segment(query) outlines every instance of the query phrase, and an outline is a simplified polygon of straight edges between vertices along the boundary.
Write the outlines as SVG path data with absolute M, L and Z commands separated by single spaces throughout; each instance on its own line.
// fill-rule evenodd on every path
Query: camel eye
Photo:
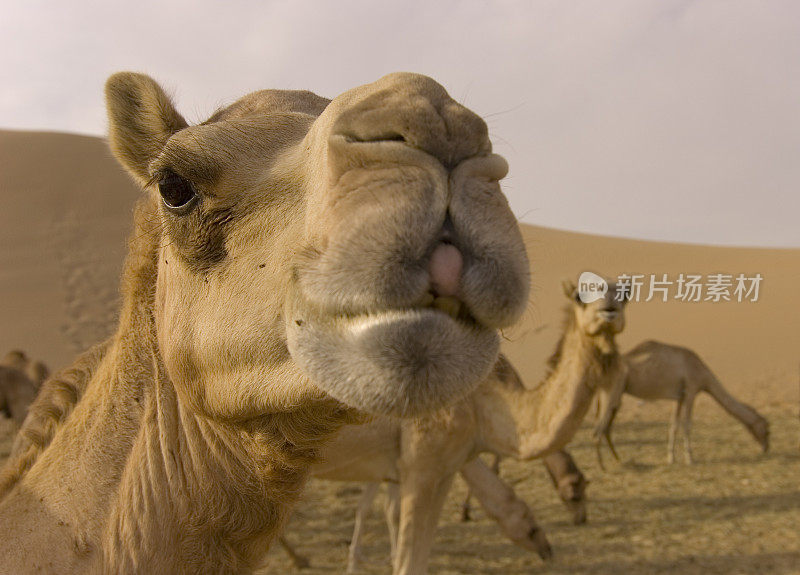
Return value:
M 197 196 L 194 188 L 190 181 L 170 171 L 159 180 L 158 185 L 163 201 L 167 208 L 174 209 L 179 209 L 186 208 Z

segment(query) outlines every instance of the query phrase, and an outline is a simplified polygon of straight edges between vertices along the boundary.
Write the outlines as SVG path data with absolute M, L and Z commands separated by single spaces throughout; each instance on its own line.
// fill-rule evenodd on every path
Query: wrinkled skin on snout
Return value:
M 365 412 L 407 416 L 425 413 L 463 397 L 489 373 L 498 352 L 498 330 L 514 323 L 525 309 L 529 292 L 528 262 L 518 226 L 498 183 L 507 174 L 506 161 L 492 153 L 485 122 L 455 101 L 433 79 L 413 74 L 394 74 L 348 92 L 331 101 L 306 92 L 264 91 L 247 96 L 198 125 L 189 127 L 154 82 L 145 76 L 125 73 L 109 81 L 112 148 L 158 203 L 156 228 L 163 234 L 159 255 L 155 318 L 165 367 L 176 387 L 198 410 L 220 417 L 240 418 L 290 408 L 308 399 L 330 397 Z M 175 182 L 188 182 L 194 195 L 185 205 L 174 206 L 192 195 Z M 115 99 L 129 104 L 114 107 Z

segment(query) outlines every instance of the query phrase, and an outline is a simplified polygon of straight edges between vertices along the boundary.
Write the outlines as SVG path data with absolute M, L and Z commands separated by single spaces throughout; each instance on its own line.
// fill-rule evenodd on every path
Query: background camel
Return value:
M 256 565 L 297 500 L 321 444 L 343 424 L 361 418 L 355 410 L 409 416 L 440 408 L 468 393 L 491 369 L 498 349 L 498 329 L 516 321 L 528 302 L 528 265 L 519 230 L 497 182 L 508 170 L 504 160 L 492 154 L 484 121 L 450 99 L 440 85 L 423 76 L 396 73 L 330 101 L 306 92 L 264 91 L 247 96 L 200 125 L 189 127 L 157 84 L 144 75 L 125 73 L 112 76 L 106 87 L 112 151 L 145 190 L 136 211 L 135 230 L 125 266 L 119 326 L 110 341 L 84 355 L 67 376 L 86 380 L 60 389 L 62 408 L 48 419 L 49 440 L 29 443 L 21 466 L 0 504 L 0 552 L 6 572 L 244 572 Z
M 543 531 L 526 503 L 516 495 L 513 488 L 499 478 L 499 457 L 495 456 L 495 461 L 490 470 L 479 458 L 468 462 L 460 472 L 468 487 L 470 495 L 463 505 L 463 521 L 471 520 L 469 501 L 472 495 L 476 495 L 486 514 L 495 520 L 511 541 L 523 548 L 534 551 L 544 559 L 552 557 L 552 549 Z M 586 489 L 588 482 L 566 450 L 558 450 L 543 457 L 542 461 L 560 498 L 572 516 L 573 523 L 580 524 L 586 522 Z M 365 521 L 371 511 L 380 483 L 366 483 L 356 511 L 353 533 L 349 546 L 347 572 L 356 572 L 361 556 L 361 543 Z M 389 529 L 389 537 L 392 559 L 396 556 L 399 503 L 399 493 L 396 484 L 388 483 L 384 508 Z M 281 537 L 280 543 L 289 555 L 295 567 L 302 569 L 310 566 L 310 560 L 296 551 L 288 541 Z
M 668 433 L 668 463 L 675 463 L 675 441 L 678 430 L 682 431 L 685 461 L 691 465 L 693 461 L 690 438 L 693 404 L 699 393 L 706 392 L 726 411 L 744 425 L 766 453 L 769 447 L 769 423 L 751 407 L 736 400 L 722 385 L 711 370 L 696 353 L 687 348 L 654 341 L 645 341 L 623 355 L 627 368 L 627 377 L 621 390 L 603 390 L 597 395 L 602 414 L 598 431 L 600 435 L 606 438 L 612 451 L 616 455 L 610 436 L 614 418 L 621 404 L 621 392 L 643 400 L 651 401 L 664 399 L 676 402 Z M 598 439 L 598 459 L 601 456 Z
M 510 540 L 521 547 L 537 552 L 542 559 L 551 559 L 552 549 L 544 533 L 525 502 L 517 496 L 514 489 L 499 478 L 499 456 L 491 468 L 478 458 L 467 463 L 459 472 L 467 485 L 470 494 L 462 508 L 464 521 L 471 520 L 469 502 L 472 495 L 476 496 L 487 515 L 495 520 Z M 586 503 L 585 490 L 588 483 L 570 455 L 565 450 L 559 450 L 542 457 L 542 461 L 562 501 L 571 514 L 574 524 L 586 522 Z M 355 573 L 361 556 L 361 538 L 366 517 L 371 510 L 379 483 L 368 483 L 357 508 L 354 529 L 349 549 L 347 573 Z M 385 509 L 389 531 L 392 558 L 396 557 L 399 493 L 395 485 L 391 484 L 387 491 Z M 299 568 L 308 564 L 307 560 L 292 550 L 292 562 Z
M 0 363 L 0 413 L 15 421 L 17 425 L 21 425 L 27 413 L 29 406 L 33 401 L 41 385 L 50 372 L 42 362 L 30 360 L 23 351 L 14 350 L 7 353 Z
M 20 350 L 11 350 L 0 361 L 0 365 L 14 368 L 23 371 L 35 384 L 38 389 L 49 376 L 50 372 L 44 363 L 38 360 L 33 360 Z
M 36 384 L 21 370 L 5 366 L 0 366 L 0 414 L 13 420 L 17 425 L 21 425 L 27 413 L 28 407 L 33 401 L 38 391 Z
M 565 284 L 565 292 L 569 300 L 563 335 L 552 357 L 550 374 L 533 389 L 526 388 L 508 361 L 501 355 L 490 376 L 466 399 L 431 416 L 405 421 L 379 417 L 362 426 L 348 426 L 324 449 L 322 461 L 314 467 L 314 475 L 325 479 L 376 482 L 397 482 L 399 491 L 399 522 L 394 570 L 396 575 L 425 573 L 442 504 L 454 475 L 479 453 L 488 452 L 524 460 L 542 457 L 564 447 L 579 428 L 598 387 L 614 387 L 625 374 L 614 337 L 624 328 L 624 302 L 615 301 L 613 285 L 606 298 L 586 305 L 578 299 L 573 284 Z
M 526 503 L 518 497 L 512 488 L 502 480 L 477 457 L 466 464 L 459 472 L 475 494 L 488 516 L 494 519 L 512 542 L 526 549 L 537 552 L 543 560 L 552 557 L 552 550 L 546 537 Z M 381 484 L 374 482 L 365 484 L 356 512 L 353 532 L 348 551 L 347 573 L 356 573 L 361 559 L 361 542 L 365 523 Z M 391 550 L 391 555 L 393 562 L 397 552 L 397 536 L 399 521 L 399 491 L 396 483 L 387 483 L 386 498 L 384 506 Z M 298 552 L 283 536 L 279 541 L 290 557 L 294 566 L 300 570 L 311 566 L 310 560 Z

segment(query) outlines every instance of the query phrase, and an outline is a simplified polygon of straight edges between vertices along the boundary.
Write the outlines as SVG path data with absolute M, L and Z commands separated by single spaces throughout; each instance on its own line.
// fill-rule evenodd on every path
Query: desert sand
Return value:
M 673 280 L 680 274 L 762 274 L 758 302 L 632 302 L 628 309 L 628 327 L 620 339 L 624 350 L 647 338 L 691 347 L 703 357 L 730 391 L 763 412 L 773 423 L 774 450 L 762 457 L 743 430 L 706 399 L 696 405 L 694 442 L 698 466 L 665 468 L 667 403 L 643 406 L 628 400 L 616 428 L 624 463 L 605 475 L 596 468 L 585 429 L 576 441 L 575 456 L 590 478 L 590 525 L 585 529 L 568 526 L 538 465 L 508 464 L 506 474 L 526 480 L 517 487 L 542 518 L 561 563 L 549 572 L 616 572 L 657 573 L 800 572 L 800 424 L 797 419 L 800 391 L 800 249 L 725 248 L 602 237 L 522 225 L 532 267 L 533 290 L 526 320 L 505 334 L 504 350 L 529 385 L 539 381 L 559 333 L 563 297 L 560 282 L 587 270 L 613 277 L 621 273 L 666 274 Z M 53 371 L 69 363 L 76 353 L 107 336 L 115 323 L 118 278 L 138 190 L 113 160 L 101 138 L 65 134 L 0 131 L 0 353 L 16 347 L 46 362 Z M 544 569 L 536 558 L 510 546 L 485 517 L 470 525 L 456 525 L 457 498 L 464 486 L 459 484 L 448 502 L 431 569 L 435 573 L 513 573 Z M 358 485 L 312 483 L 307 500 L 289 534 L 319 567 L 312 572 L 339 573 Z M 380 559 L 387 549 L 385 531 L 375 515 L 373 540 L 374 573 L 387 572 Z M 702 549 L 687 550 L 678 543 L 695 530 L 704 537 Z M 0 424 L 0 459 L 7 453 L 12 426 Z M 273 554 L 275 573 L 283 572 L 287 565 L 277 548 Z M 530 190 L 529 194 L 547 194 L 549 190 Z

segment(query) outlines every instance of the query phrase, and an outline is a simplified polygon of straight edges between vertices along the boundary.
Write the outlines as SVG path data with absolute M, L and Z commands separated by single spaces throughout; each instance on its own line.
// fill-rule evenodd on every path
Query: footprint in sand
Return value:
M 63 335 L 75 352 L 79 352 L 106 338 L 112 333 L 117 321 L 117 313 L 119 302 L 118 286 L 120 266 L 119 258 L 113 257 L 117 249 L 108 250 L 108 239 L 103 237 L 102 226 L 87 227 L 76 212 L 67 212 L 53 226 L 54 251 L 56 255 L 60 274 L 64 307 L 64 314 L 60 329 Z

